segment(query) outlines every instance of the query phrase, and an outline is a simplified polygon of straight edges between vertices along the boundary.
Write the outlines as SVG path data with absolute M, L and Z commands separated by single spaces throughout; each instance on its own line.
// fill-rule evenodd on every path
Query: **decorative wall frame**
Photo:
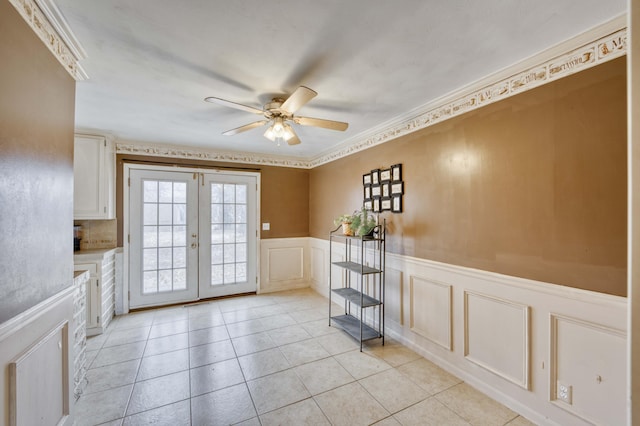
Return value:
M 401 182 L 402 180 L 402 165 L 400 164 L 395 164 L 390 167 L 390 172 L 391 181 L 396 182 Z
M 376 213 L 384 211 L 390 211 L 394 213 L 401 213 L 403 209 L 402 204 L 402 197 L 404 193 L 404 182 L 402 179 L 402 164 L 395 164 L 385 169 L 374 169 L 367 173 L 363 174 L 363 207 Z
M 376 185 L 380 183 L 380 170 L 378 169 L 373 169 L 375 170 L 371 170 L 371 183 L 374 185 Z
M 390 191 L 391 195 L 400 195 L 404 194 L 404 182 L 392 182 L 390 185 Z
M 377 213 L 381 212 L 381 207 L 380 198 L 375 198 L 372 200 L 373 204 L 372 208 L 373 212 Z
M 385 182 L 381 184 L 382 191 L 381 196 L 384 198 L 390 197 L 391 195 L 391 183 L 389 182 Z
M 363 197 L 365 201 L 370 200 L 372 197 L 371 189 L 371 185 L 364 185 L 363 188 Z
M 391 197 L 391 211 L 394 213 L 401 213 L 402 211 L 402 195 L 395 195 Z

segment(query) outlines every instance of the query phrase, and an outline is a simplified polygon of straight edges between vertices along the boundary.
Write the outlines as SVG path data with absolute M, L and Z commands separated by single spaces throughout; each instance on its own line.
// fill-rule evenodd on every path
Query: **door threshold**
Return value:
M 207 304 L 219 300 L 228 299 L 253 295 L 257 295 L 257 292 L 248 292 L 244 293 L 241 293 L 230 295 L 219 296 L 197 300 L 192 302 L 180 302 L 171 304 L 151 306 L 130 309 L 129 313 L 141 312 L 150 310 L 157 309 L 180 306 L 185 307 L 198 306 L 196 305 Z

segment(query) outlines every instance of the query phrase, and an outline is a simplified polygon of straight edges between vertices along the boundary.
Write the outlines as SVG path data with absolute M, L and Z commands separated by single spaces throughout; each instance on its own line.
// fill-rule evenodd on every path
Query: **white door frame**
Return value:
M 181 171 L 191 173 L 217 173 L 225 175 L 234 175 L 241 174 L 255 177 L 257 186 L 256 193 L 256 244 L 255 251 L 257 284 L 256 282 L 256 292 L 260 293 L 261 286 L 260 273 L 260 226 L 261 219 L 260 215 L 261 207 L 261 174 L 258 172 L 251 172 L 240 170 L 223 170 L 214 168 L 194 167 L 186 167 L 167 165 L 154 165 L 130 163 L 125 162 L 123 166 L 123 257 L 123 314 L 129 313 L 129 292 L 130 288 L 129 275 L 129 262 L 130 246 L 129 237 L 130 233 L 129 204 L 130 189 L 129 188 L 129 177 L 131 169 L 166 171 Z

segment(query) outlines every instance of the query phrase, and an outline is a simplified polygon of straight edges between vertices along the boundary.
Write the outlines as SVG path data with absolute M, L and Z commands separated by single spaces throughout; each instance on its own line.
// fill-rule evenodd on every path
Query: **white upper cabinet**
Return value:
M 108 140 L 104 137 L 87 135 L 76 135 L 74 146 L 74 219 L 115 219 L 115 152 L 113 142 Z

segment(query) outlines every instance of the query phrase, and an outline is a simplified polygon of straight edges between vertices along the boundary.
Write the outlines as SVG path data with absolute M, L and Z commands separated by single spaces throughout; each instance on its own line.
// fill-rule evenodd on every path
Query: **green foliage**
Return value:
M 354 211 L 354 214 L 343 214 L 334 220 L 334 224 L 337 226 L 343 223 L 350 223 L 350 227 L 355 231 L 356 236 L 364 236 L 369 234 L 376 227 L 376 220 L 375 216 L 369 214 L 369 212 L 364 208 Z

